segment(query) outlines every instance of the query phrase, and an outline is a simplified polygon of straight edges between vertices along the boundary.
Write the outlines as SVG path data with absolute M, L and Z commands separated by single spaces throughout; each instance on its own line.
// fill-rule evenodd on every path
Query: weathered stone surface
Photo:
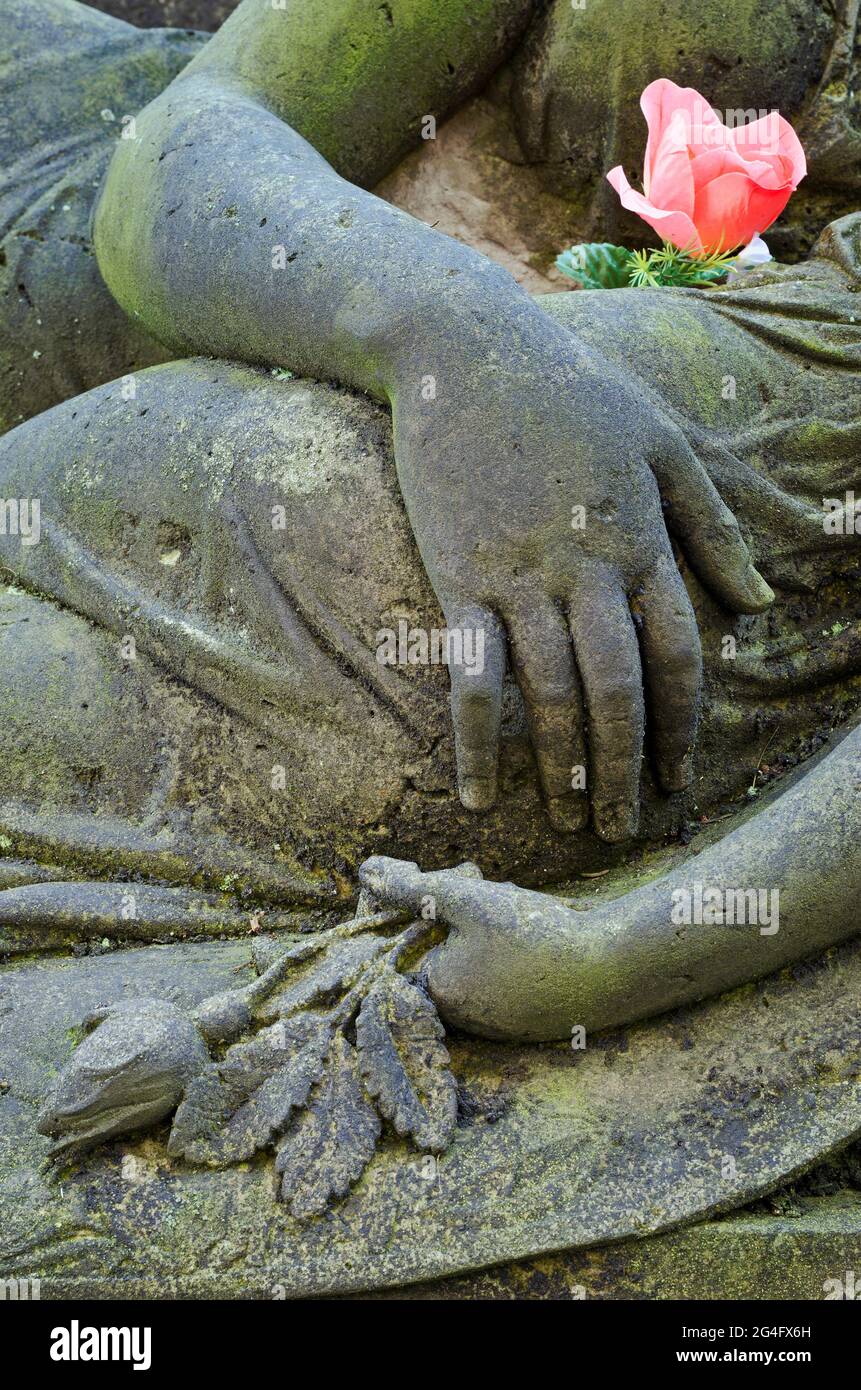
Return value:
M 98 1152 L 49 1188 L 37 1170 L 47 1144 L 35 1130 L 36 1113 L 54 1072 L 77 1043 L 81 1020 L 92 1007 L 122 997 L 163 995 L 182 1007 L 243 982 L 248 945 L 230 942 L 136 950 L 73 961 L 46 961 L 2 972 L 2 1079 L 9 1085 L 0 1096 L 0 1191 L 7 1216 L 0 1239 L 0 1276 L 41 1276 L 43 1296 L 273 1296 L 280 1284 L 289 1294 L 334 1293 L 430 1279 L 537 1253 L 658 1232 L 754 1198 L 861 1131 L 861 947 L 844 947 L 821 962 L 627 1032 L 592 1038 L 585 1053 L 564 1046 L 522 1049 L 450 1040 L 464 1110 L 455 1143 L 435 1171 L 391 1136 L 352 1195 L 328 1218 L 301 1223 L 272 1201 L 276 1174 L 269 1159 L 218 1173 L 169 1162 L 162 1132 Z
M 169 26 L 209 31 L 217 29 L 237 6 L 240 0 L 87 0 L 92 7 L 139 27 L 156 27 Z
M 430 990 L 445 1020 L 469 1033 L 499 1039 L 550 1040 L 569 1036 L 574 1024 L 589 1029 L 617 1026 L 716 994 L 802 959 L 858 933 L 861 892 L 861 843 L 851 830 L 861 789 L 861 727 L 855 727 L 830 754 L 756 816 L 669 873 L 599 908 L 588 910 L 509 884 L 467 881 L 448 874 L 421 873 L 415 865 L 379 857 L 367 860 L 361 872 L 363 882 L 388 905 L 418 911 L 429 900 L 452 931 L 430 957 L 426 968 Z M 721 904 L 719 914 L 696 913 L 692 900 L 704 897 Z M 692 907 L 686 918 L 675 910 L 687 901 Z
M 92 253 L 90 217 L 97 188 L 128 121 L 178 73 L 201 46 L 202 38 L 181 30 L 137 31 L 83 5 L 31 5 L 28 0 L 8 0 L 0 11 L 0 147 L 3 151 L 0 203 L 0 433 L 98 380 L 107 380 L 164 359 L 164 349 L 138 325 L 130 321 L 107 290 Z
M 507 72 L 485 84 L 534 16 L 530 0 L 322 5 L 312 26 L 301 9 L 245 4 L 224 38 L 123 26 L 81 6 L 7 0 L 0 26 L 13 58 L 2 74 L 11 173 L 3 182 L 2 428 L 109 377 L 136 373 L 131 397 L 108 385 L 9 435 L 1 490 L 16 498 L 37 484 L 50 510 L 49 542 L 5 567 L 21 585 L 2 597 L 14 659 L 3 664 L 0 943 L 19 952 L 112 932 L 130 885 L 140 937 L 222 931 L 291 924 L 286 907 L 348 898 L 351 868 L 371 848 L 418 846 L 438 864 L 471 853 L 489 869 L 543 876 L 595 862 L 595 837 L 583 831 L 586 797 L 571 812 L 568 756 L 558 783 L 541 762 L 544 814 L 517 696 L 508 684 L 500 808 L 481 819 L 496 794 L 496 753 L 463 776 L 458 804 L 440 681 L 422 693 L 380 676 L 367 637 L 390 607 L 439 604 L 488 603 L 502 706 L 503 618 L 518 654 L 512 576 L 541 568 L 543 600 L 576 608 L 591 585 L 571 564 L 570 500 L 585 493 L 602 520 L 585 551 L 601 601 L 573 639 L 588 699 L 595 785 L 609 762 L 625 773 L 623 805 L 592 796 L 597 836 L 614 842 L 634 831 L 640 800 L 640 744 L 625 755 L 587 681 L 614 648 L 607 599 L 615 595 L 634 669 L 645 581 L 671 577 L 669 611 L 698 632 L 664 529 L 681 538 L 711 666 L 705 746 L 688 801 L 667 802 L 647 778 L 644 829 L 654 840 L 743 786 L 762 760 L 763 723 L 779 760 L 807 751 L 853 710 L 858 690 L 857 554 L 824 545 L 819 497 L 856 484 L 858 348 L 859 218 L 832 226 L 812 263 L 706 296 L 565 296 L 542 311 L 487 262 L 343 181 L 371 185 L 417 141 L 424 110 L 440 117 L 485 86 L 493 112 L 462 141 L 488 138 L 483 175 L 527 157 L 529 178 L 505 183 L 511 216 L 495 224 L 475 183 L 469 217 L 445 197 L 460 235 L 541 276 L 547 256 L 525 204 L 555 238 L 568 202 L 580 234 L 613 232 L 604 168 L 643 146 L 634 99 L 647 79 L 682 57 L 708 95 L 713 34 L 739 62 L 715 75 L 723 101 L 758 99 L 802 115 L 811 159 L 810 196 L 776 246 L 792 252 L 857 190 L 858 137 L 850 20 L 789 0 L 704 17 L 668 6 L 659 42 L 616 55 L 620 5 L 547 5 Z M 771 1188 L 859 1130 L 859 947 L 572 1052 L 452 1041 L 464 1106 L 455 1144 L 439 1165 L 417 1165 L 393 1134 L 334 1216 L 305 1225 L 270 1203 L 280 1178 L 260 1153 L 321 1073 L 320 1059 L 228 1149 L 242 1170 L 207 1174 L 177 1157 L 213 1158 L 211 1125 L 166 1148 L 163 1131 L 101 1150 L 48 1189 L 34 1120 L 92 1005 L 115 1004 L 131 1025 L 83 1045 L 57 1085 L 42 1124 L 57 1138 L 74 1128 L 80 1074 L 108 1048 L 107 1127 L 164 1117 L 184 1084 L 171 1041 L 198 1042 L 172 1011 L 219 990 L 222 1006 L 202 1010 L 214 1038 L 246 1014 L 223 1003 L 244 964 L 242 942 L 26 964 L 3 971 L 0 1187 L 12 1216 L 0 1240 L 0 1273 L 41 1275 L 47 1292 L 243 1293 L 349 1292 L 657 1231 L 722 1210 Z M 858 817 L 847 783 L 762 843 L 773 882 L 787 850 L 794 930 L 807 909 L 815 945 L 852 930 L 858 859 L 839 859 Z M 688 785 L 698 697 L 698 646 L 680 753 L 666 775 L 679 670 L 665 647 L 650 684 L 657 779 L 672 794 Z M 509 972 L 531 1026 L 497 1006 L 489 1032 L 556 1037 L 568 1016 L 541 986 L 555 962 L 543 955 L 537 980 Z M 715 680 L 725 610 L 760 616 L 770 599 L 713 484 L 735 511 L 783 601 L 742 629 L 748 646 L 730 681 Z M 384 412 L 355 396 L 271 379 L 273 365 L 366 391 L 393 407 L 397 483 Z M 303 1188 L 306 1154 L 328 1147 L 323 1113 L 288 1173 L 301 1210 L 319 1211 L 326 1197 Z M 369 1115 L 350 1152 L 331 1161 L 327 1192 L 349 1187 L 377 1132 Z M 394 1124 L 440 1147 L 439 1132 L 404 1111 L 399 1076 L 378 1091 Z M 588 1026 L 627 1018 L 601 974 L 585 995 Z M 295 545 L 276 549 L 266 509 L 277 483 L 291 503 Z M 276 756 L 289 763 L 289 808 L 260 795 Z M 449 384 L 429 410 L 415 403 L 429 360 Z M 140 371 L 173 349 L 258 364 L 191 361 Z M 720 402 L 729 361 L 741 384 L 731 425 Z M 724 973 L 716 950 L 708 988 L 732 985 L 763 963 Z M 816 883 L 815 817 L 822 814 L 828 891 Z M 141 663 L 128 670 L 116 644 L 138 628 Z M 256 1044 L 239 1043 L 243 1084 L 259 1074 Z M 621 962 L 627 1001 L 643 965 L 634 948 Z M 342 534 L 363 510 L 368 520 L 346 558 Z M 273 280 L 275 234 L 295 248 Z M 690 991 L 659 993 L 655 1008 L 704 992 L 695 978 Z M 361 1072 L 349 1052 L 345 1091 L 356 1095 Z M 326 419 L 322 463 L 305 446 Z M 89 216 L 113 152 L 96 219 L 95 260 Z M 79 1139 L 100 1137 L 86 1103 Z M 622 5 L 629 27 L 649 7 Z M 632 706 L 643 737 L 639 673 Z M 454 714 L 459 771 L 465 728 Z
M 850 1298 L 856 1286 L 846 1274 L 857 1268 L 861 1234 L 861 1194 L 849 1189 L 829 1197 L 816 1199 L 789 1215 L 740 1213 L 641 1241 L 560 1253 L 460 1277 L 357 1297 L 382 1299 L 549 1300 L 816 1300 L 842 1298 L 840 1285 Z
M 573 217 L 571 203 L 545 174 L 543 166 L 524 160 L 519 147 L 504 82 L 500 81 L 467 103 L 437 129 L 434 139 L 424 141 L 378 184 L 374 192 L 433 227 L 472 246 L 504 266 L 524 288 L 535 294 L 572 289 L 570 284 L 554 265 L 559 250 L 578 238 L 579 228 Z

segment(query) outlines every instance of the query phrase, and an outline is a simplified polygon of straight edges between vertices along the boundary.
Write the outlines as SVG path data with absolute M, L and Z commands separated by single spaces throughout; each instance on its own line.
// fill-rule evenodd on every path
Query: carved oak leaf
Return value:
M 381 1130 L 380 1119 L 364 1093 L 359 1075 L 356 1051 L 339 1032 L 334 1038 L 323 1076 L 313 1091 L 307 1108 L 296 1118 L 281 1141 L 275 1166 L 282 1175 L 280 1194 L 283 1200 L 290 1201 L 292 1214 L 300 1219 L 324 1213 L 331 1197 L 344 1197 L 373 1156 Z
M 312 1086 L 320 1078 L 331 1035 L 331 1021 L 324 1015 L 308 1013 L 286 1019 L 256 1034 L 252 1040 L 230 1046 L 223 1060 L 211 1064 L 189 1084 L 175 1117 L 168 1145 L 168 1154 L 197 1163 L 218 1166 L 245 1160 L 267 1145 L 285 1129 L 293 1110 L 305 1104 Z
M 430 998 L 394 970 L 388 970 L 368 991 L 355 1024 L 360 1067 L 367 1092 L 376 1099 L 379 1109 L 401 1136 L 411 1135 L 418 1147 L 442 1152 L 451 1141 L 457 1115 L 456 1084 L 448 1065 L 449 1055 L 441 1040 L 445 1032 Z
M 324 952 L 299 966 L 288 975 L 284 983 L 263 1003 L 257 1007 L 257 1016 L 264 1024 L 307 1007 L 350 987 L 355 981 L 364 966 L 374 958 L 386 944 L 385 939 L 377 935 L 368 934 L 354 938 L 332 942 Z

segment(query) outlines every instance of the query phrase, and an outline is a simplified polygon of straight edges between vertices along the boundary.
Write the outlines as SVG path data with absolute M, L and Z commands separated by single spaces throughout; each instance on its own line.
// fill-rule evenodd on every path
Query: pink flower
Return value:
M 638 214 L 665 240 L 697 256 L 717 250 L 727 251 L 748 243 L 776 220 L 806 172 L 806 161 L 800 141 L 790 124 L 775 111 L 745 125 L 725 126 L 700 93 L 662 78 L 647 86 L 641 97 L 641 107 L 648 123 L 643 195 L 631 187 L 620 165 L 606 175 L 626 208 Z

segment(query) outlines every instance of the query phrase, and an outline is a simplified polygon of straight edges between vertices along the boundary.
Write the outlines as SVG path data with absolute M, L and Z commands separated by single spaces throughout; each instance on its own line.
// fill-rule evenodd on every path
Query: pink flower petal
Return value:
M 788 184 L 773 190 L 755 187 L 751 194 L 749 224 L 755 228 L 751 235 L 760 234 L 768 229 L 784 210 L 794 190 L 792 186 Z
M 632 189 L 621 165 L 607 173 L 607 178 L 619 196 L 623 206 L 639 215 L 664 239 L 683 249 L 688 249 L 694 254 L 701 254 L 703 247 L 692 218 L 683 212 L 664 210 L 656 207 L 642 194 Z
M 725 173 L 736 172 L 745 174 L 749 173 L 749 167 L 733 147 L 728 145 L 695 155 L 691 161 L 691 173 L 697 188 Z M 764 171 L 769 167 L 762 162 L 756 166 Z
M 691 162 L 687 140 L 686 123 L 682 113 L 677 113 L 663 132 L 653 162 L 648 199 L 656 207 L 678 211 L 692 216 L 694 207 L 695 189 L 691 169 Z
M 789 169 L 788 178 L 794 189 L 805 176 L 807 171 L 806 160 L 802 145 L 794 129 L 779 113 L 773 112 L 752 123 L 738 128 L 732 132 L 734 145 L 744 159 L 754 159 L 771 156 L 779 156 L 788 161 Z
M 807 171 L 804 152 L 794 129 L 776 112 L 741 127 L 729 129 L 699 92 L 662 78 L 648 85 L 641 96 L 641 106 L 649 128 L 644 171 L 645 196 L 632 189 L 620 165 L 607 176 L 625 207 L 641 216 L 661 237 L 695 254 L 745 245 L 772 224 Z
M 662 137 L 674 118 L 680 115 L 685 124 L 686 142 L 695 152 L 731 143 L 731 134 L 722 124 L 707 101 L 694 88 L 682 88 L 668 79 L 661 78 L 647 86 L 640 99 L 640 105 L 648 125 L 648 135 L 644 171 L 644 185 L 647 195 L 651 197 L 651 181 L 654 173 L 655 159 Z
M 740 245 L 747 245 L 755 235 L 762 233 L 776 218 L 786 205 L 792 191 L 790 186 L 774 190 L 763 189 L 744 174 L 731 171 L 697 188 L 694 221 L 706 251 L 729 251 Z

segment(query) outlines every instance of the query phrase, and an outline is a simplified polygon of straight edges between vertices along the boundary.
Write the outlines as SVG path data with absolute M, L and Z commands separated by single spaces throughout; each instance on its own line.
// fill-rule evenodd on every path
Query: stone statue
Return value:
M 859 1131 L 856 948 L 861 857 L 859 534 L 854 512 L 861 394 L 861 217 L 853 207 L 852 10 L 805 12 L 804 83 L 788 50 L 735 68 L 725 99 L 803 109 L 813 193 L 774 243 L 797 254 L 811 246 L 810 222 L 832 219 L 801 263 L 769 266 L 718 289 L 527 294 L 508 271 L 535 288 L 516 253 L 489 260 L 486 214 L 452 238 L 367 190 L 381 180 L 425 198 L 446 149 L 401 157 L 457 106 L 454 170 L 472 129 L 485 193 L 512 141 L 545 187 L 535 207 L 568 209 L 563 241 L 615 229 L 599 180 L 615 156 L 632 159 L 628 114 L 663 53 L 630 65 L 610 99 L 590 71 L 614 11 L 501 0 L 474 5 L 243 2 L 215 37 L 129 27 L 67 0 L 11 1 L 0 22 L 11 60 L 0 76 L 9 169 L 4 186 L 0 495 L 4 500 L 0 772 L 0 949 L 13 955 L 102 941 L 212 941 L 74 960 L 75 1000 L 23 967 L 0 976 L 7 1048 L 30 1056 L 46 1008 L 90 1031 L 39 1105 L 55 1164 L 77 1163 L 67 1213 L 108 1181 L 111 1141 L 173 1119 L 159 1182 L 202 1196 L 211 1233 L 233 1209 L 228 1167 L 271 1148 L 286 1211 L 269 1273 L 302 1252 L 295 1291 L 394 1283 L 661 1227 L 750 1199 Z M 395 1219 L 402 1168 L 377 1148 L 384 1126 L 441 1159 L 432 1179 L 467 1197 L 475 1220 L 446 1263 L 403 1247 L 344 1278 L 343 1254 Z M 553 1216 L 546 1159 L 561 1134 L 549 1110 L 527 1117 L 561 1070 L 565 1141 L 584 1163 L 561 1180 L 571 1219 Z M 742 1124 L 757 1162 L 727 1180 L 719 1162 L 737 1087 L 752 1078 L 758 1101 Z M 648 1076 L 665 1102 L 663 1141 L 697 1112 L 695 1141 L 667 1165 L 646 1141 Z M 622 1085 L 570 1039 L 637 1023 Z M 28 1176 L 43 1147 L 31 1117 L 16 1172 L 39 1212 L 59 1199 Z M 491 1210 L 486 1175 L 499 1162 L 524 1165 L 523 1192 Z M 725 995 L 832 947 L 827 972 Z M 516 1049 L 524 1071 L 510 1086 L 495 1046 L 565 1039 L 562 1050 Z M 772 895 L 759 918 L 701 912 L 704 894 L 739 903 Z M 324 1247 L 312 1220 L 343 1198 L 343 1248 Z M 714 1064 L 707 1076 L 684 1062 L 669 1017 Z M 265 1217 L 268 1178 L 248 1175 L 249 1230 Z M 709 15 L 684 61 L 702 87 Z M 788 1062 L 780 1040 L 791 1021 L 815 1041 Z M 106 1217 L 106 1253 L 129 1236 Z M 732 1041 L 740 1030 L 759 1039 L 744 1058 Z M 111 1287 L 100 1261 L 79 1275 Z M 172 1279 L 189 1272 L 166 1246 Z M 463 1115 L 483 1120 L 462 1142 Z

